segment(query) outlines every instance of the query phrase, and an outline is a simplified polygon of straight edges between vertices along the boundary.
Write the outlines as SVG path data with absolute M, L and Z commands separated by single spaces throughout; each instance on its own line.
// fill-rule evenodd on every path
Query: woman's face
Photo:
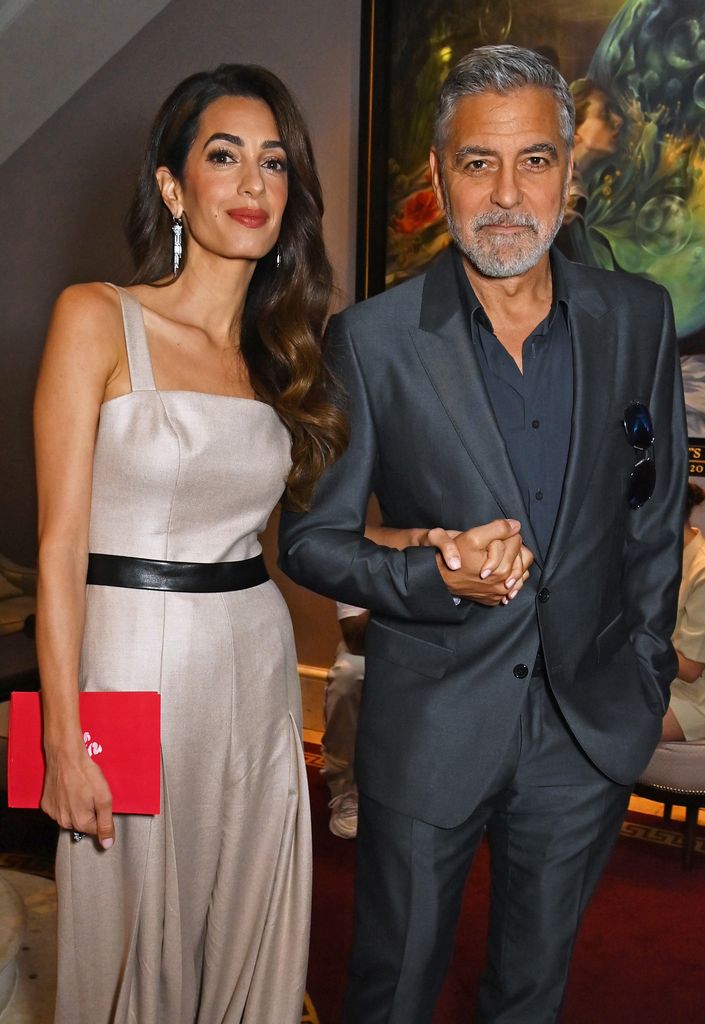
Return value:
M 193 257 L 192 247 L 196 247 L 227 259 L 257 260 L 268 253 L 277 241 L 288 194 L 287 158 L 272 111 L 266 103 L 257 99 L 228 96 L 215 100 L 202 113 L 197 134 L 187 159 L 178 193 L 188 231 L 189 256 Z
M 576 127 L 576 142 L 580 141 L 588 152 L 597 155 L 611 155 L 617 152 L 623 120 L 616 112 L 610 104 L 609 96 L 600 89 L 596 88 L 590 93 L 584 118 L 580 125 Z

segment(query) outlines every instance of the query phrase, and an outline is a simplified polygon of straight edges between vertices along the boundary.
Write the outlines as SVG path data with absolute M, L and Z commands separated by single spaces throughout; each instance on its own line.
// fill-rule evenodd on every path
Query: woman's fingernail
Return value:
M 482 571 L 479 578 L 483 579 L 487 578 L 491 573 L 491 569 L 487 568 Z
M 450 558 L 448 561 L 448 567 L 453 570 L 461 568 L 461 560 L 458 558 Z
M 508 604 L 508 598 L 506 597 L 502 597 L 501 602 L 501 604 L 506 605 Z
M 101 844 L 102 848 L 106 850 L 111 848 L 114 843 L 114 838 L 105 838 L 107 839 L 101 840 Z
M 508 589 L 512 588 L 515 584 L 516 583 L 516 579 L 512 577 L 506 581 L 505 585 Z
M 516 597 L 518 593 L 518 589 L 513 590 L 509 595 L 509 600 L 512 600 Z

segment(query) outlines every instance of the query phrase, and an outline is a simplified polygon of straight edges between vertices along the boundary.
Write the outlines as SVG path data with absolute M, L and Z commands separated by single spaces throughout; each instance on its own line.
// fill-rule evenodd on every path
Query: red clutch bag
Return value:
M 88 753 L 103 771 L 112 793 L 114 813 L 156 814 L 160 813 L 160 694 L 156 692 L 126 691 L 79 693 L 79 709 L 84 741 Z M 42 738 L 42 721 L 40 695 L 35 692 L 12 692 L 11 697 L 8 754 L 8 806 L 18 808 L 35 808 L 39 806 L 43 787 L 45 767 Z

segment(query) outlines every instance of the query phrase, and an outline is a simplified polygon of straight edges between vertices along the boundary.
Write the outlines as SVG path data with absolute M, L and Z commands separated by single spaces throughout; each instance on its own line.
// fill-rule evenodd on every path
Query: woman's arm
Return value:
M 37 600 L 37 647 L 41 681 L 47 770 L 41 807 L 63 827 L 98 835 L 105 849 L 114 841 L 110 792 L 102 773 L 87 754 L 83 741 L 78 709 L 78 672 L 84 625 L 86 575 L 94 445 L 101 403 L 107 386 L 125 372 L 123 351 L 119 340 L 116 300 L 103 285 L 82 285 L 66 290 L 56 303 L 42 361 L 36 393 L 34 414 L 39 522 L 39 566 Z
M 409 547 L 436 547 L 448 568 L 453 569 L 459 568 L 461 564 L 460 553 L 453 539 L 459 535 L 460 531 L 447 531 L 441 528 L 428 529 L 422 528 L 412 528 L 404 529 L 378 525 L 373 525 L 366 523 L 364 533 L 364 537 L 379 545 L 393 548 L 397 550 L 403 550 Z
M 422 528 L 399 529 L 385 526 L 365 524 L 364 536 L 377 544 L 394 548 L 398 550 L 403 550 L 407 547 L 421 546 L 429 531 Z
M 364 640 L 366 631 L 370 616 L 369 611 L 365 611 L 360 614 L 352 616 L 348 616 L 339 620 L 339 625 L 344 642 L 348 650 L 351 654 L 364 656 L 365 652 Z
M 676 648 L 676 652 L 678 659 L 678 678 L 687 683 L 693 683 L 698 679 L 705 669 L 705 663 L 693 660 L 685 656 Z
M 685 568 L 684 585 L 681 590 L 683 597 L 683 604 L 679 606 L 678 622 L 673 638 L 673 642 L 678 661 L 678 679 L 687 683 L 693 683 L 697 681 L 705 668 L 705 568 L 698 551 L 695 561 L 690 563 L 690 568 Z M 700 546 L 703 542 L 701 537 L 691 542 Z

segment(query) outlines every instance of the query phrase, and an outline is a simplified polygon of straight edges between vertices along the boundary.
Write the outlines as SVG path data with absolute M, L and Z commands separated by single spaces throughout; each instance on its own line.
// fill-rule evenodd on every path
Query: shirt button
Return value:
M 534 419 L 531 423 L 532 428 L 534 429 L 538 429 L 540 425 L 540 421 L 538 419 Z
M 543 496 L 543 491 L 539 490 L 535 493 L 535 498 L 538 502 L 539 501 L 543 500 L 544 494 Z
M 549 600 L 550 596 L 550 591 L 546 588 L 541 588 L 538 592 L 537 596 L 540 603 L 545 603 Z
M 513 675 L 519 679 L 523 679 L 527 677 L 529 671 L 528 667 L 524 664 L 516 664 L 513 669 Z

